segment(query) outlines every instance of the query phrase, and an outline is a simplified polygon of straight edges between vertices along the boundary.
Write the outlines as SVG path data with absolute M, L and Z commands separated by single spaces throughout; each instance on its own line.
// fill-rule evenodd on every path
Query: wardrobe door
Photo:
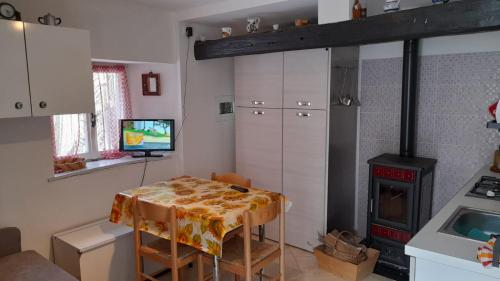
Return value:
M 236 111 L 236 173 L 252 180 L 252 186 L 279 193 L 282 193 L 282 109 L 242 108 L 237 106 Z M 266 237 L 276 240 L 278 239 L 278 220 L 266 226 Z
M 329 70 L 329 51 L 325 48 L 317 49 L 284 52 L 284 108 L 311 109 L 327 109 Z
M 236 57 L 235 60 L 235 102 L 236 106 L 249 107 L 276 108 L 282 108 L 283 96 L 283 52 L 275 53 Z
M 323 233 L 325 221 L 326 160 L 327 116 L 326 111 L 318 110 L 304 110 L 284 109 L 283 144 L 283 193 L 293 204 L 291 209 L 286 215 L 286 243 L 310 251 L 319 244 L 318 239 L 318 233 Z
M 0 118 L 23 117 L 31 116 L 31 109 L 26 56 L 23 23 L 16 21 L 0 20 L 0 74 Z

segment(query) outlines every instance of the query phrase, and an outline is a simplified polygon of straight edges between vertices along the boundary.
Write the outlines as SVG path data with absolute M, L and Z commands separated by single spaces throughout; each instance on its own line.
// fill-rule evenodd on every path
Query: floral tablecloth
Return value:
M 178 232 L 177 242 L 191 246 L 209 254 L 221 256 L 222 250 L 222 244 L 225 234 L 241 226 L 243 222 L 243 213 L 247 210 L 253 210 L 267 206 L 272 202 L 279 201 L 280 194 L 250 187 L 249 193 L 243 193 L 230 189 L 231 184 L 222 183 L 193 177 L 184 176 L 164 182 L 159 182 L 150 186 L 141 187 L 118 193 L 115 197 L 110 217 L 110 221 L 114 223 L 122 223 L 133 227 L 133 218 L 132 197 L 138 195 L 141 200 L 161 205 L 166 207 L 177 206 Z M 166 239 L 170 239 L 168 228 L 163 222 L 145 221 L 141 223 L 141 230 Z

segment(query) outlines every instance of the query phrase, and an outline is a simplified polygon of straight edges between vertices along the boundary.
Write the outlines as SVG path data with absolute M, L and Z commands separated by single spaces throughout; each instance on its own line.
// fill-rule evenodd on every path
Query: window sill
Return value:
M 144 163 L 145 158 L 133 158 L 129 156 L 117 159 L 102 160 L 87 162 L 86 168 L 79 170 L 56 174 L 48 179 L 49 182 L 60 180 L 76 176 L 90 174 L 99 171 L 116 167 L 134 164 L 140 163 Z M 148 162 L 158 161 L 171 158 L 173 154 L 171 153 L 166 153 L 161 157 L 152 157 L 148 158 Z

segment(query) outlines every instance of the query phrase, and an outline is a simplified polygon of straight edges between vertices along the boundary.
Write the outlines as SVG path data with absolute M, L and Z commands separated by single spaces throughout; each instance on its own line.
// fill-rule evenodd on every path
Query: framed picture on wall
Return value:
M 150 72 L 146 74 L 142 74 L 142 83 L 143 95 L 146 96 L 159 96 L 161 95 L 160 82 L 160 75 L 161 74 L 157 73 Z

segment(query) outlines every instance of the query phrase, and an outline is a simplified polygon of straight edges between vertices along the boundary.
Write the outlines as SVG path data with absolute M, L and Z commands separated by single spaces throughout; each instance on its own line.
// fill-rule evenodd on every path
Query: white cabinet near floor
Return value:
M 58 114 L 65 114 L 94 112 L 93 82 L 92 78 L 90 44 L 90 35 L 88 31 L 76 29 L 41 25 L 28 23 L 24 23 L 26 42 L 26 47 L 29 75 L 33 116 L 48 116 Z
M 237 107 L 235 116 L 236 128 L 236 172 L 252 180 L 252 186 L 261 188 L 275 192 L 282 193 L 282 109 L 275 109 L 247 108 Z M 279 234 L 279 225 L 277 220 L 272 223 L 266 225 L 266 237 L 274 240 L 278 240 Z
M 318 109 L 327 109 L 329 75 L 329 51 L 325 48 L 317 49 L 284 52 L 284 81 L 283 108 Z
M 245 107 L 281 108 L 282 108 L 283 90 L 283 52 L 275 53 L 259 55 L 245 56 L 235 58 L 235 105 Z
M 325 221 L 325 197 L 326 175 L 327 113 L 321 110 L 304 110 L 284 109 L 283 120 L 283 193 L 294 204 L 286 216 L 286 242 L 291 245 L 311 251 L 318 243 L 318 233 L 324 233 Z
M 24 35 L 23 22 L 0 20 L 0 45 L 1 49 L 0 54 L 0 118 L 23 117 L 31 116 L 30 93 L 29 94 L 28 73 L 26 59 Z

